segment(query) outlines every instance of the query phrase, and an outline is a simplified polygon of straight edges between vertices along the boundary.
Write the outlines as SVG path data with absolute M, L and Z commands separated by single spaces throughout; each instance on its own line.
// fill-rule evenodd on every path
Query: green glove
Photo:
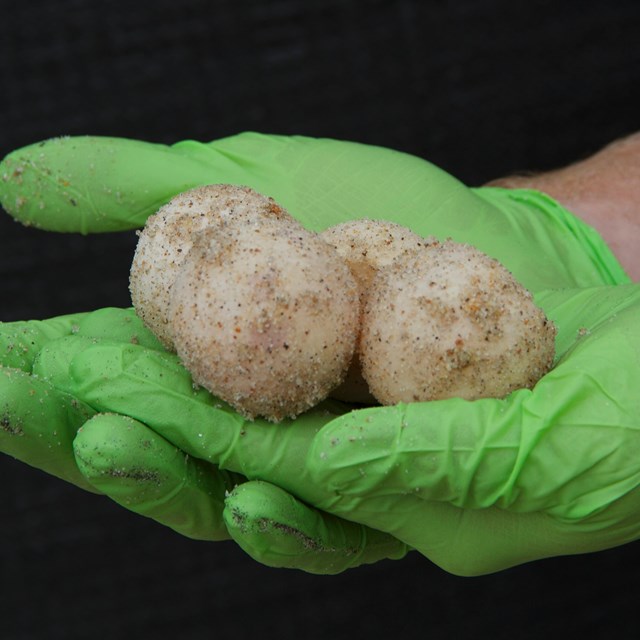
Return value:
M 42 339 L 33 370 L 63 397 L 82 401 L 92 410 L 118 415 L 91 419 L 74 440 L 80 468 L 94 485 L 132 508 L 163 521 L 162 507 L 148 508 L 168 499 L 166 490 L 149 501 L 132 480 L 151 478 L 159 484 L 155 456 L 143 457 L 155 439 L 190 455 L 252 479 L 227 495 L 224 518 L 229 531 L 251 554 L 268 563 L 329 572 L 381 557 L 400 557 L 411 545 L 449 570 L 464 574 L 497 569 L 535 557 L 610 546 L 631 539 L 597 533 L 585 547 L 555 546 L 542 538 L 532 552 L 529 539 L 516 540 L 506 555 L 487 544 L 506 516 L 516 529 L 538 530 L 529 514 L 557 517 L 548 504 L 519 509 L 513 501 L 456 504 L 456 495 L 429 495 L 429 486 L 508 485 L 521 467 L 504 463 L 476 478 L 472 466 L 453 466 L 447 481 L 440 466 L 434 479 L 423 471 L 436 462 L 429 446 L 416 447 L 415 463 L 424 473 L 414 475 L 412 490 L 428 498 L 406 508 L 406 487 L 396 492 L 395 480 L 359 484 L 346 472 L 368 473 L 369 460 L 394 460 L 399 455 L 386 437 L 398 421 L 387 416 L 405 414 L 400 426 L 431 424 L 428 412 L 442 412 L 441 443 L 458 446 L 456 424 L 472 424 L 470 442 L 479 459 L 492 441 L 484 412 L 500 415 L 500 408 L 523 401 L 440 402 L 348 412 L 349 407 L 327 404 L 291 423 L 276 426 L 244 422 L 206 395 L 194 401 L 189 378 L 169 354 L 103 333 L 101 338 L 76 331 L 59 339 Z M 419 232 L 470 242 L 501 260 L 532 290 L 605 286 L 598 295 L 622 296 L 628 279 L 598 235 L 542 194 L 494 189 L 471 190 L 425 161 L 392 151 L 343 142 L 246 134 L 206 145 L 188 141 L 171 147 L 121 140 L 88 138 L 62 139 L 20 150 L 4 160 L 2 204 L 22 220 L 48 229 L 85 232 L 135 227 L 175 193 L 206 182 L 244 183 L 272 196 L 311 228 L 319 229 L 346 219 L 366 216 L 395 220 Z M 575 358 L 582 327 L 590 327 L 591 305 L 581 301 L 584 291 L 540 295 L 539 300 L 558 323 L 564 340 L 563 364 Z M 536 420 L 551 429 L 563 412 L 556 406 L 570 390 L 583 403 L 589 381 L 610 375 L 597 361 L 583 371 L 549 379 L 554 409 Z M 464 538 L 465 554 L 454 544 L 457 520 L 472 513 L 483 514 L 487 525 Z M 339 435 L 361 416 L 367 422 L 367 447 L 342 447 Z M 138 453 L 127 458 L 122 452 L 136 447 L 114 444 L 113 429 L 140 430 Z M 376 528 L 355 527 L 306 505 L 329 508 L 353 521 L 371 524 Z M 633 403 L 632 396 L 620 386 L 617 425 Z M 524 417 L 515 410 L 500 423 L 526 433 Z M 550 488 L 558 484 L 552 468 L 544 467 L 537 481 Z M 602 429 L 583 429 L 591 448 L 598 449 Z M 549 493 L 549 503 L 563 502 L 562 487 Z M 575 484 L 595 482 L 586 472 L 573 480 Z M 452 452 L 440 448 L 443 459 L 456 459 Z M 381 535 L 375 529 L 392 532 L 395 537 Z M 27 447 L 21 457 L 30 460 Z

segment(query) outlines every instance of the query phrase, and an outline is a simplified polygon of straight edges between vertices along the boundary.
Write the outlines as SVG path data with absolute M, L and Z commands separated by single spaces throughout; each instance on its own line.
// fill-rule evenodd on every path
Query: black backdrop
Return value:
M 612 139 L 640 128 L 640 2 L 629 0 L 610 3 L 490 0 L 272 0 L 165 1 L 43 0 L 0 2 L 0 156 L 19 146 L 62 134 L 103 134 L 169 142 L 185 138 L 208 140 L 246 130 L 334 137 L 384 145 L 426 157 L 473 185 L 514 170 L 551 168 L 586 155 Z M 368 634 L 444 638 L 537 638 L 542 634 L 637 638 L 638 544 L 587 556 L 543 561 L 482 578 L 464 579 L 448 575 L 418 556 L 354 570 L 334 578 L 260 567 L 230 543 L 208 544 L 186 540 L 99 497 L 92 496 L 9 459 L 0 458 L 0 638 L 8 640 L 108 637 L 362 638 Z M 48 234 L 19 226 L 4 215 L 0 219 L 0 320 L 35 318 L 109 305 L 128 306 L 127 275 L 135 239 L 133 233 L 86 237 Z

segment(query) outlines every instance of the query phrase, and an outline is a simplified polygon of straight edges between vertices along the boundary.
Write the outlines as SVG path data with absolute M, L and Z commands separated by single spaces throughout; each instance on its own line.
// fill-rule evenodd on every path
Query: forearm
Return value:
M 511 176 L 492 181 L 489 185 L 509 188 L 532 188 L 548 194 L 599 232 L 634 281 L 640 281 L 640 169 L 640 132 L 614 142 L 587 159 L 560 169 L 540 174 Z

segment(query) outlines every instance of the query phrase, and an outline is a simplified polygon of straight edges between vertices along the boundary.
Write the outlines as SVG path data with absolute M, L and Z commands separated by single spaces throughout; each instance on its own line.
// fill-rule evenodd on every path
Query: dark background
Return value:
M 587 155 L 613 139 L 640 128 L 640 2 L 631 0 L 610 3 L 488 0 L 377 0 L 173 1 L 41 0 L 19 3 L 0 0 L 0 157 L 18 147 L 53 136 L 85 134 L 124 136 L 169 143 L 185 138 L 209 140 L 246 130 L 342 138 L 388 146 L 425 157 L 473 185 L 516 170 L 552 168 Z M 158 525 L 7 458 L 0 459 L 0 639 L 9 640 L 103 637 L 122 638 L 362 638 L 369 635 L 417 638 L 537 638 L 546 634 L 593 638 L 637 638 L 638 544 L 587 556 L 546 560 L 482 578 L 466 579 L 447 575 L 417 555 L 328 577 L 261 567 L 230 543 L 208 544 L 185 540 Z M 133 233 L 86 237 L 50 234 L 24 228 L 2 215 L 0 225 L 0 320 L 35 318 L 110 305 L 128 306 L 127 276 L 135 240 Z

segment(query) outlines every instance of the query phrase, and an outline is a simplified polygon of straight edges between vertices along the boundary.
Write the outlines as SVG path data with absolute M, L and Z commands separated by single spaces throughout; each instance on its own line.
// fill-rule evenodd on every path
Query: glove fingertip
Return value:
M 347 569 L 384 559 L 402 557 L 407 551 L 406 546 L 391 536 L 345 520 L 313 508 L 276 486 L 263 481 L 254 481 L 241 484 L 226 496 L 223 517 L 230 535 L 242 549 L 259 562 L 268 566 L 282 568 L 295 568 L 309 573 L 329 575 L 341 573 Z
M 187 537 L 204 540 L 222 540 L 229 538 L 222 520 L 223 496 L 236 480 L 231 474 L 214 468 L 206 462 L 190 457 L 140 422 L 125 415 L 103 413 L 95 416 L 85 424 L 74 440 L 74 451 L 78 467 L 89 482 L 120 505 L 136 513 L 149 517 Z

